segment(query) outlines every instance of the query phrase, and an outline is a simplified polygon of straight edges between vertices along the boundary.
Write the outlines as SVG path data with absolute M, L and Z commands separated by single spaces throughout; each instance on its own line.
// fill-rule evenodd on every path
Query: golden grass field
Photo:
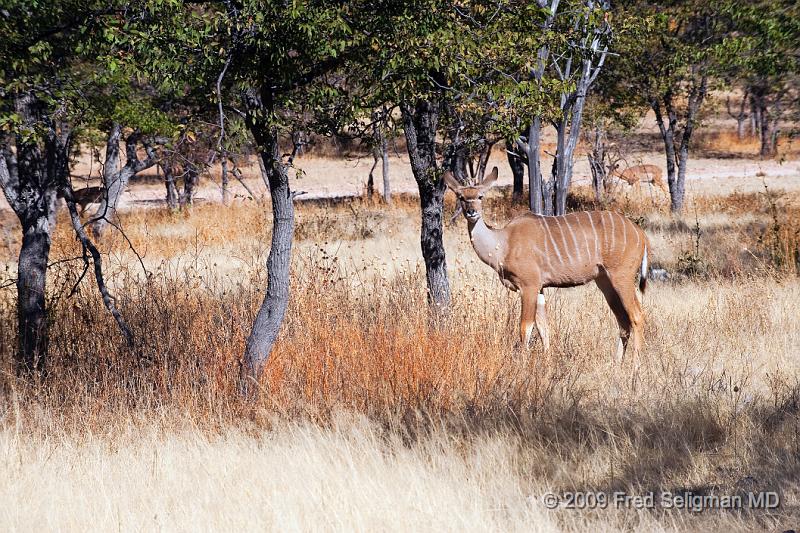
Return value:
M 183 214 L 143 208 L 123 214 L 123 227 L 142 264 L 119 233 L 102 243 L 110 285 L 137 338 L 136 350 L 127 349 L 88 277 L 74 296 L 65 298 L 81 271 L 78 249 L 65 221 L 59 225 L 51 258 L 51 372 L 44 385 L 16 381 L 10 366 L 16 328 L 12 286 L 0 291 L 2 398 L 0 405 L 0 528 L 6 530 L 317 530 L 578 531 L 787 530 L 800 524 L 800 283 L 797 261 L 800 235 L 800 189 L 776 179 L 743 192 L 693 194 L 682 220 L 668 216 L 663 198 L 627 191 L 608 207 L 623 212 L 645 228 L 652 242 L 651 263 L 670 272 L 668 281 L 652 281 L 644 298 L 647 346 L 639 358 L 615 364 L 616 324 L 599 291 L 593 286 L 547 291 L 553 349 L 547 354 L 514 346 L 520 302 L 472 252 L 462 219 L 444 230 L 454 305 L 442 324 L 429 324 L 418 238 L 418 209 L 413 199 L 399 198 L 391 209 L 369 200 L 299 204 L 293 264 L 293 299 L 256 402 L 243 402 L 236 390 L 240 356 L 265 284 L 264 264 L 269 246 L 269 208 L 252 202 L 197 206 Z M 780 508 L 696 511 L 664 508 L 546 509 L 541 495 L 571 491 L 732 495 L 774 490 L 781 498 Z M 507 191 L 496 191 L 487 199 L 488 219 L 501 223 L 524 207 L 510 205 Z M 13 230 L 0 250 L 0 265 L 8 265 L 0 283 L 13 276 L 19 233 L 8 216 L 2 223 Z M 592 208 L 587 190 L 576 191 L 574 208 Z

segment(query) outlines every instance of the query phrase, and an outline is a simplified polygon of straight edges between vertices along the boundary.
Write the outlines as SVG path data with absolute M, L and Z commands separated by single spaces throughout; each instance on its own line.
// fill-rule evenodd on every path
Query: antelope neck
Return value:
M 481 260 L 496 270 L 505 252 L 503 244 L 500 238 L 499 232 L 487 226 L 482 217 L 474 222 L 468 220 L 468 229 L 473 248 Z

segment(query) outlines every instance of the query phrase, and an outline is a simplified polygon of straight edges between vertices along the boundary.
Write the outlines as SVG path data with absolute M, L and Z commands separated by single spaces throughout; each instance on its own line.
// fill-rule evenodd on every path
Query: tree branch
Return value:
M 129 347 L 134 347 L 134 338 L 132 332 L 116 306 L 116 301 L 106 286 L 102 269 L 102 259 L 98 250 L 87 234 L 78 214 L 71 185 L 65 180 L 61 187 L 62 195 L 68 208 L 73 228 L 83 248 L 83 259 L 87 269 L 89 262 L 87 251 L 91 256 L 98 289 L 101 294 L 104 305 L 113 316 Z

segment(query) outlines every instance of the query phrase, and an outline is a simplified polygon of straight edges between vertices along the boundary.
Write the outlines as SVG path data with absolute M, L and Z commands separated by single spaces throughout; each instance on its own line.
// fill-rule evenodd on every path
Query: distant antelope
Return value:
M 618 163 L 615 163 L 609 167 L 610 175 L 625 181 L 631 186 L 641 183 L 651 183 L 661 189 L 666 194 L 668 190 L 662 178 L 662 172 L 661 168 L 655 165 L 641 165 L 629 167 L 620 172 Z
M 473 247 L 480 259 L 497 271 L 503 284 L 511 290 L 521 292 L 522 308 L 520 322 L 520 341 L 527 347 L 535 324 L 546 352 L 550 346 L 543 287 L 572 287 L 582 285 L 594 280 L 604 295 L 618 322 L 620 333 L 616 357 L 621 360 L 631 339 L 634 352 L 639 352 L 642 342 L 643 313 L 635 291 L 635 275 L 640 272 L 639 287 L 643 294 L 646 286 L 648 240 L 644 232 L 626 217 L 610 211 L 575 212 L 562 216 L 544 216 L 527 213 L 516 217 L 501 229 L 493 229 L 484 222 L 482 215 L 482 197 L 497 179 L 498 171 L 496 167 L 479 186 L 462 186 L 449 171 L 444 174 L 445 183 L 457 196 L 468 224 L 468 230 Z
M 103 187 L 97 186 L 87 187 L 73 191 L 73 196 L 76 206 L 80 206 L 81 213 L 82 215 L 88 205 L 94 203 L 99 203 L 104 191 Z

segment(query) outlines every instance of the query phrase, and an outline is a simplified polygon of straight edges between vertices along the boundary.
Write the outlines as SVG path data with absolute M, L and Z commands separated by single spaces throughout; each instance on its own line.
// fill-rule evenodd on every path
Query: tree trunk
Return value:
M 664 99 L 666 108 L 668 112 L 668 122 L 665 123 L 660 101 L 656 99 L 651 100 L 651 106 L 655 112 L 657 124 L 659 128 L 663 140 L 666 159 L 667 179 L 671 202 L 671 212 L 679 212 L 682 208 L 684 192 L 684 185 L 680 180 L 677 170 L 677 155 L 675 143 L 675 130 L 677 122 L 677 116 L 672 105 L 671 96 L 668 92 Z
M 367 182 L 366 187 L 366 197 L 371 200 L 375 193 L 374 188 L 374 171 L 377 166 L 379 160 L 377 156 L 378 155 L 374 155 L 374 161 L 369 173 Z
M 23 241 L 19 256 L 17 288 L 18 296 L 18 322 L 19 328 L 18 373 L 29 374 L 35 371 L 44 372 L 49 340 L 45 301 L 46 275 L 54 218 L 43 212 L 31 219 L 23 221 Z M 53 213 L 55 209 L 55 200 L 48 207 Z
M 29 375 L 34 372 L 44 375 L 48 345 L 48 327 L 46 315 L 46 275 L 52 234 L 56 221 L 56 201 L 59 184 L 68 179 L 68 161 L 71 136 L 62 124 L 60 132 L 46 114 L 45 104 L 31 93 L 15 96 L 15 110 L 27 131 L 44 127 L 44 140 L 26 138 L 25 134 L 16 134 L 14 138 L 15 150 L 3 142 L 0 153 L 0 186 L 21 224 L 23 236 L 18 262 L 17 296 L 18 346 L 15 362 L 16 371 L 21 375 Z
M 590 138 L 591 150 L 587 157 L 588 159 L 592 176 L 592 184 L 596 202 L 601 203 L 607 186 L 607 173 L 605 165 L 606 161 L 606 133 L 604 127 L 599 123 L 595 125 L 594 132 L 589 135 Z
M 421 210 L 421 249 L 426 268 L 429 305 L 437 312 L 447 311 L 451 299 L 443 240 L 443 200 L 446 187 L 440 175 L 436 159 L 436 150 L 435 139 L 438 125 L 439 113 L 436 103 L 419 99 L 413 106 L 406 103 L 401 106 L 408 151 L 413 173 L 419 189 Z
M 192 206 L 195 192 L 195 188 L 199 180 L 199 175 L 196 167 L 192 163 L 188 163 L 185 165 L 183 177 L 184 185 L 183 192 L 181 196 L 181 205 L 186 206 Z
M 777 151 L 778 125 L 780 114 L 780 106 L 776 100 L 772 105 L 772 109 L 770 110 L 765 89 L 757 96 L 757 102 L 760 120 L 760 129 L 759 133 L 760 141 L 760 157 L 764 158 L 776 156 Z
M 574 94 L 566 98 L 562 107 L 563 118 L 558 124 L 557 130 L 558 140 L 558 145 L 556 157 L 556 171 L 553 176 L 555 190 L 554 209 L 554 215 L 564 215 L 566 211 L 567 199 L 570 188 L 574 163 L 574 153 L 580 137 L 580 131 L 587 93 L 592 82 L 592 63 L 588 60 L 583 60 L 581 74 L 577 82 L 577 86 Z M 602 60 L 597 68 L 602 65 Z
M 532 120 L 528 134 L 527 150 L 529 181 L 529 206 L 531 211 L 536 214 L 545 214 L 543 200 L 545 193 L 542 176 L 540 154 L 541 124 L 541 117 L 535 116 Z
M 707 77 L 701 74 L 699 79 L 694 79 L 694 84 L 689 94 L 686 113 L 686 119 L 681 139 L 679 151 L 678 172 L 675 190 L 675 194 L 671 202 L 671 210 L 674 212 L 680 212 L 683 206 L 685 195 L 685 181 L 689 155 L 689 147 L 698 115 L 704 101 L 707 91 Z M 675 114 L 671 110 L 670 113 Z
M 107 140 L 105 165 L 103 171 L 103 179 L 105 190 L 100 200 L 100 204 L 96 212 L 92 217 L 91 229 L 93 234 L 98 238 L 103 235 L 109 223 L 114 223 L 119 202 L 131 178 L 138 173 L 156 164 L 157 160 L 155 155 L 149 145 L 145 144 L 149 157 L 144 161 L 139 160 L 137 150 L 141 134 L 138 130 L 130 133 L 125 140 L 127 157 L 125 165 L 120 168 L 119 145 L 122 129 L 121 124 L 114 122 Z
M 166 201 L 169 208 L 175 210 L 179 208 L 179 196 L 174 177 L 174 170 L 171 164 L 168 164 L 163 167 L 164 173 L 164 179 L 166 190 Z
M 257 383 L 262 374 L 283 322 L 290 298 L 290 278 L 291 254 L 294 229 L 294 207 L 287 168 L 280 158 L 278 130 L 266 122 L 273 111 L 262 104 L 262 96 L 251 90 L 246 96 L 248 111 L 248 126 L 259 147 L 261 159 L 271 194 L 273 225 L 271 246 L 267 261 L 267 280 L 266 295 L 258 312 L 245 348 L 241 385 L 244 393 L 249 394 L 253 383 Z
M 222 197 L 222 201 L 223 205 L 229 205 L 230 201 L 229 173 L 228 168 L 228 161 L 227 154 L 223 154 L 221 161 L 221 175 Z
M 728 114 L 737 121 L 737 137 L 739 141 L 743 141 L 745 137 L 745 125 L 749 117 L 746 110 L 750 95 L 748 89 L 745 89 L 739 104 L 738 111 L 735 113 L 731 110 L 730 97 L 726 98 L 726 106 Z
M 515 145 L 507 141 L 505 145 L 508 162 L 512 172 L 513 177 L 512 196 L 512 203 L 517 204 L 521 202 L 524 194 L 524 181 L 525 165 L 521 158 L 522 156 L 516 149 Z
M 388 142 L 385 131 L 380 127 L 381 132 L 380 145 L 382 168 L 383 192 L 383 198 L 387 205 L 391 205 L 392 201 L 391 194 L 391 189 L 389 171 L 389 155 Z
M 119 145 L 121 138 L 122 127 L 120 123 L 114 122 L 107 138 L 105 160 L 102 174 L 104 189 L 98 209 L 92 217 L 91 230 L 96 237 L 100 237 L 104 231 L 109 220 L 113 220 L 118 199 L 125 184 L 120 188 L 122 177 L 121 175 Z

